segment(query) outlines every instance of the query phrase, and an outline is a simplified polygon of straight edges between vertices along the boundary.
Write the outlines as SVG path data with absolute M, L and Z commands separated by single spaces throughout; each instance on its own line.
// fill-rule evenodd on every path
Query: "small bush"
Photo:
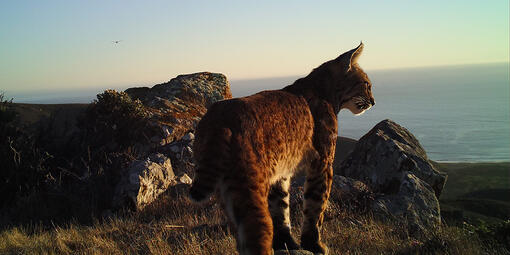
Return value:
M 11 108 L 12 100 L 6 100 L 5 97 L 4 93 L 0 93 L 0 127 L 4 127 L 6 124 L 11 122 L 15 118 L 16 114 Z
M 87 132 L 85 138 L 86 142 L 95 147 L 108 146 L 109 151 L 114 151 L 119 149 L 128 147 L 144 139 L 148 139 L 144 134 L 143 130 L 148 127 L 148 112 L 139 100 L 133 100 L 124 92 L 118 92 L 114 90 L 107 90 L 103 93 L 97 95 L 97 99 L 89 106 L 84 117 L 80 122 L 80 126 Z
M 132 100 L 126 93 L 113 90 L 107 90 L 97 95 L 97 99 L 89 105 L 84 115 L 79 120 L 78 125 L 80 129 L 81 143 L 81 150 L 72 159 L 72 164 L 68 165 L 69 170 L 79 176 L 83 176 L 85 179 L 80 180 L 84 195 L 88 196 L 91 200 L 92 211 L 99 211 L 110 206 L 110 196 L 104 196 L 105 193 L 111 194 L 122 173 L 133 160 L 139 157 L 141 153 L 137 146 L 141 144 L 147 144 L 148 139 L 146 132 L 150 130 L 149 113 L 140 100 Z
M 45 184 L 52 180 L 50 170 L 47 164 L 52 155 L 37 146 L 36 141 L 33 135 L 25 132 L 23 128 L 13 124 L 16 114 L 12 106 L 12 100 L 5 100 L 3 93 L 0 96 L 0 157 L 1 161 L 0 182 L 0 192 L 3 197 L 0 201 L 0 209 L 10 204 L 17 199 L 45 188 Z
M 476 225 L 472 225 L 468 223 L 464 223 L 464 228 L 470 232 L 477 234 L 480 239 L 488 245 L 493 246 L 499 247 L 500 246 L 510 250 L 510 219 L 502 222 L 491 224 L 482 221 Z

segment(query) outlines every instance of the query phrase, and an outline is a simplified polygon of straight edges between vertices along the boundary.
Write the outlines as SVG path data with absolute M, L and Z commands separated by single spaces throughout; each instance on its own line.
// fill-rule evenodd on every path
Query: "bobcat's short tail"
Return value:
M 209 198 L 214 191 L 218 183 L 223 176 L 226 170 L 230 168 L 230 142 L 232 133 L 230 129 L 224 127 L 219 134 L 214 134 L 207 137 L 202 137 L 198 134 L 194 150 L 197 167 L 194 180 L 190 192 L 190 197 L 195 201 L 199 202 Z

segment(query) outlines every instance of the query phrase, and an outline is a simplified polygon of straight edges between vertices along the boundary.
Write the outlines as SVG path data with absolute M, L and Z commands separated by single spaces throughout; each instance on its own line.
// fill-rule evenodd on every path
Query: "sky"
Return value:
M 85 1 L 63 0 L 32 1 L 26 0 L 0 1 L 0 91 L 28 91 L 32 90 L 151 85 L 167 81 L 179 74 L 207 71 L 224 73 L 231 80 L 250 79 L 307 74 L 315 67 L 355 47 L 362 41 L 366 45 L 359 64 L 366 70 L 502 62 L 509 62 L 509 0 L 473 1 L 468 0 L 460 1 L 198 1 L 169 1 L 91 0 Z M 114 40 L 122 40 L 117 45 Z

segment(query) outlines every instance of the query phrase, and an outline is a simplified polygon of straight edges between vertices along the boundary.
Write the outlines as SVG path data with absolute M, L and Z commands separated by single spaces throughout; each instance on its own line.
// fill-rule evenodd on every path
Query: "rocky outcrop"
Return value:
M 364 183 L 374 194 L 374 200 L 371 206 L 376 214 L 387 216 L 397 219 L 404 219 L 408 224 L 411 234 L 419 235 L 430 229 L 440 227 L 440 215 L 438 199 L 446 182 L 446 174 L 438 172 L 428 159 L 425 151 L 415 137 L 406 129 L 390 120 L 383 120 L 359 140 L 351 154 L 335 170 L 335 174 L 355 179 Z
M 171 186 L 182 184 L 190 185 L 192 181 L 188 175 L 184 174 L 177 176 L 175 175 L 169 158 L 161 154 L 157 153 L 151 155 L 144 160 L 134 160 L 126 170 L 125 174 L 115 188 L 115 194 L 113 198 L 113 205 L 118 208 L 127 206 L 135 209 L 140 210 L 157 199 L 159 195 L 167 190 Z
M 136 160 L 128 167 L 117 186 L 113 203 L 114 207 L 124 207 L 128 204 L 139 210 L 149 204 L 170 187 L 176 185 L 181 186 L 190 185 L 192 180 L 189 175 L 193 176 L 192 145 L 194 138 L 193 131 L 201 117 L 205 114 L 209 106 L 218 101 L 231 98 L 229 83 L 224 75 L 204 72 L 186 75 L 180 75 L 166 83 L 156 85 L 151 88 L 129 88 L 124 92 L 133 100 L 140 100 L 148 117 L 150 130 L 159 130 L 159 132 L 151 132 L 150 139 L 141 151 L 155 151 L 163 154 L 154 154 L 143 160 Z
M 162 152 L 169 156 L 174 164 L 174 168 L 177 174 L 186 174 L 194 178 L 194 170 L 195 166 L 193 160 L 193 155 L 192 146 L 194 139 L 194 133 L 191 131 L 184 135 L 181 139 L 173 142 L 161 148 Z
M 228 99 L 232 97 L 229 84 L 226 77 L 222 74 L 204 72 L 185 75 L 180 75 L 168 82 L 156 85 L 151 88 L 146 87 L 130 88 L 125 91 L 133 100 L 137 99 L 141 101 L 143 105 L 150 109 L 151 118 L 154 126 L 158 126 L 162 134 L 151 137 L 152 141 L 161 145 L 165 145 L 180 139 L 189 131 L 194 129 L 201 118 L 206 112 L 208 107 L 215 102 L 221 100 Z

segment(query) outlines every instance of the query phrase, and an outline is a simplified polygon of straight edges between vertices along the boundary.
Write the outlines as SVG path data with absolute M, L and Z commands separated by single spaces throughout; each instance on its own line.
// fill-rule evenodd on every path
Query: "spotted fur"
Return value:
M 291 227 L 289 215 L 289 183 L 293 174 L 301 170 L 306 171 L 304 218 L 301 240 L 301 247 L 315 253 L 327 253 L 327 248 L 321 243 L 320 234 L 324 211 L 330 194 L 333 172 L 332 167 L 337 135 L 337 114 L 344 107 L 359 115 L 375 103 L 371 93 L 371 82 L 356 62 L 363 48 L 363 43 L 356 48 L 347 52 L 335 59 L 327 62 L 315 69 L 307 76 L 280 90 L 265 91 L 246 97 L 221 101 L 212 105 L 197 127 L 194 148 L 194 155 L 197 165 L 196 174 L 190 193 L 191 198 L 198 201 L 204 200 L 217 190 L 222 198 L 226 212 L 237 233 L 237 248 L 240 254 L 272 254 L 272 249 L 296 249 L 300 247 L 291 235 Z

